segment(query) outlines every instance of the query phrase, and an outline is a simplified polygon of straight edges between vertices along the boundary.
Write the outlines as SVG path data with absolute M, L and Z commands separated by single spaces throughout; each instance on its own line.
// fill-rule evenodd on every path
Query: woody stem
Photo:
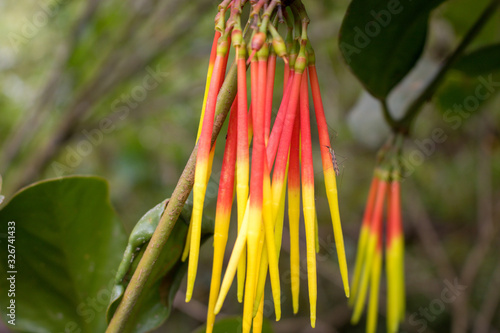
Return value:
M 105 333 L 115 333 L 124 331 L 127 326 L 127 321 L 130 317 L 138 299 L 143 290 L 159 256 L 172 230 L 193 187 L 198 144 L 196 144 L 172 194 L 169 202 L 149 243 L 145 252 L 126 289 L 123 297 Z M 237 73 L 236 66 L 234 63 L 230 69 L 222 86 L 217 102 L 214 124 L 211 140 L 213 146 L 235 97 L 237 89 Z
M 448 57 L 441 68 L 424 90 L 410 105 L 404 115 L 403 118 L 391 125 L 394 132 L 408 133 L 413 120 L 418 114 L 426 102 L 431 99 L 433 95 L 449 70 L 455 62 L 463 53 L 467 46 L 472 42 L 495 12 L 495 10 L 500 6 L 500 0 L 492 0 L 490 4 L 487 6 L 452 54 Z

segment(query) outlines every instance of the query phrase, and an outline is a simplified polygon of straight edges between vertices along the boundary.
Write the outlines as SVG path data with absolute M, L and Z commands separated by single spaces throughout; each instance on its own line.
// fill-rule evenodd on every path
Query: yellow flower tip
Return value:
M 181 259 L 182 262 L 185 262 L 188 257 L 190 248 L 190 243 L 192 231 L 193 219 L 193 215 L 191 215 L 190 222 L 188 230 L 188 235 L 187 233 L 186 242 L 183 251 Z
M 347 297 L 350 301 L 350 289 L 348 285 L 346 288 L 345 286 L 345 291 L 346 299 Z
M 352 325 L 356 325 L 359 321 L 361 313 L 357 313 L 355 312 L 351 318 L 351 323 Z
M 278 290 L 274 290 L 274 294 L 273 292 L 274 297 L 273 298 L 275 310 L 276 321 L 279 321 L 281 317 L 281 291 L 279 288 Z
M 276 307 L 275 305 L 276 319 L 276 321 L 279 321 L 281 318 L 281 307 L 279 306 Z
M 313 328 L 315 328 L 316 320 L 316 316 L 315 314 L 311 314 L 310 319 L 312 329 Z
M 196 276 L 196 269 L 194 269 L 192 274 L 188 273 L 186 293 L 186 302 L 189 302 L 191 299 L 194 287 L 195 280 Z
M 348 306 L 351 308 L 353 308 L 355 304 L 355 299 L 357 298 L 353 297 L 349 297 L 348 302 Z
M 356 307 L 355 305 L 354 311 L 351 318 L 351 324 L 355 325 L 356 324 L 358 323 L 361 317 L 363 311 L 364 305 L 364 298 L 362 299 L 357 298 L 356 303 Z M 363 296 L 366 297 L 366 294 Z
M 190 302 L 190 301 L 192 297 L 192 291 L 187 290 L 186 292 L 186 296 L 185 301 L 186 303 Z
M 294 299 L 293 302 L 293 313 L 296 314 L 298 313 L 299 308 L 299 304 L 298 299 Z
M 260 302 L 258 307 L 258 311 L 256 315 L 254 316 L 253 321 L 253 333 L 260 333 L 262 332 L 263 322 L 263 311 L 264 299 L 262 298 Z
M 223 301 L 219 298 L 216 303 L 214 310 L 214 314 L 217 315 L 218 315 L 222 307 L 223 302 L 221 302 Z
M 244 289 L 246 274 L 246 252 L 244 248 L 243 250 L 240 259 L 238 263 L 237 276 L 237 298 L 239 303 L 243 302 Z

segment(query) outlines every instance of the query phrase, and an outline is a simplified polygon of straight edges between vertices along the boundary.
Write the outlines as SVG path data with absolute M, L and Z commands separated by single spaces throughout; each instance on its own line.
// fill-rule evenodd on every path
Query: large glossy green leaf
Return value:
M 168 239 L 162 252 L 155 265 L 143 291 L 136 303 L 134 310 L 128 320 L 125 332 L 132 332 L 137 333 L 148 332 L 158 327 L 169 317 L 174 298 L 187 269 L 187 262 L 181 262 L 181 257 L 188 229 L 192 206 L 187 203 L 184 208 Z M 115 279 L 115 284 L 107 312 L 107 319 L 110 321 L 136 268 L 159 221 L 167 203 L 165 201 L 155 206 L 142 217 L 136 225 L 130 236 L 129 241 Z M 202 242 L 212 235 L 214 229 L 213 220 L 204 217 L 202 228 Z
M 393 87 L 412 69 L 422 52 L 426 38 L 429 14 L 437 6 L 445 0 L 353 0 L 349 6 L 340 30 L 339 46 L 344 58 L 353 72 L 372 95 L 380 100 L 385 99 Z
M 103 332 L 106 326 L 105 315 L 106 306 L 109 301 L 117 267 L 126 244 L 125 233 L 110 204 L 107 184 L 103 179 L 92 177 L 68 177 L 34 184 L 18 192 L 0 211 L 0 249 L 0 305 L 2 309 L 2 320 L 7 322 L 12 319 L 6 316 L 5 310 L 10 302 L 7 292 L 11 286 L 7 284 L 7 276 L 15 275 L 15 326 L 7 325 L 9 329 L 30 332 L 58 333 L 63 332 Z M 8 227 L 9 222 L 15 222 L 15 267 L 6 267 L 7 263 Z M 18 273 L 12 274 L 7 272 L 12 270 Z
M 500 70 L 500 44 L 495 44 L 478 49 L 467 54 L 462 57 L 454 64 L 453 68 L 461 71 L 470 76 L 475 76 L 489 74 Z
M 219 320 L 214 324 L 213 333 L 224 333 L 241 332 L 242 321 L 242 317 L 229 317 L 231 318 L 226 318 Z M 262 333 L 272 333 L 273 331 L 270 322 L 264 317 L 262 329 Z M 206 327 L 204 326 L 195 331 L 194 333 L 202 333 L 206 332 Z

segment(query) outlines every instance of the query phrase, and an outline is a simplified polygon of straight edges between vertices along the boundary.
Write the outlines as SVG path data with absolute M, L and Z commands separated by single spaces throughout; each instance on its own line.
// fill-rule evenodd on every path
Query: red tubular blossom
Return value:
M 290 67 L 288 63 L 285 63 L 284 68 L 284 73 L 283 86 L 283 90 L 287 90 L 286 89 L 290 74 Z
M 282 194 L 281 191 L 281 185 L 284 179 L 285 172 L 288 159 L 288 155 L 295 118 L 298 108 L 297 109 L 300 91 L 300 86 L 302 78 L 302 73 L 297 72 L 293 78 L 289 103 L 283 125 L 283 128 L 279 143 L 273 176 L 273 204 L 277 205 L 279 202 Z
M 299 304 L 300 280 L 300 262 L 299 239 L 300 202 L 300 119 L 298 116 L 295 120 L 292 137 L 289 160 L 288 187 L 288 209 L 289 219 L 290 241 L 290 268 L 291 272 L 290 276 L 291 280 L 291 288 L 294 314 L 298 312 Z
M 257 101 L 253 108 L 253 118 L 254 132 L 252 154 L 252 165 L 250 177 L 250 204 L 249 223 L 247 239 L 247 275 L 246 279 L 243 316 L 243 333 L 250 332 L 252 321 L 253 308 L 258 271 L 258 243 L 260 237 L 262 222 L 263 182 L 265 151 L 264 124 L 265 102 L 265 75 L 262 82 L 260 82 L 257 60 L 252 59 L 251 68 L 252 94 L 252 100 Z
M 246 61 L 245 57 L 246 49 L 243 43 L 237 50 L 237 62 L 238 72 L 237 77 L 238 83 L 237 94 L 238 98 L 237 143 L 237 196 L 238 218 L 238 231 L 240 231 L 242 222 L 245 214 L 245 210 L 249 191 L 249 146 L 247 100 L 246 65 Z M 246 256 L 244 250 L 238 266 L 238 299 L 240 303 L 242 302 L 245 276 Z
M 389 247 L 394 239 L 401 236 L 402 232 L 400 195 L 400 185 L 399 181 L 392 181 L 390 185 L 389 195 L 389 199 L 388 208 L 389 206 L 388 214 L 387 237 L 387 243 Z
M 404 320 L 405 312 L 405 297 L 404 274 L 404 240 L 401 219 L 400 186 L 398 175 L 395 180 L 392 180 L 389 191 L 388 200 L 387 234 L 386 255 L 387 295 L 387 326 L 389 332 L 398 332 L 399 322 Z
M 276 63 L 276 54 L 272 53 L 268 57 L 267 72 L 266 88 L 265 109 L 265 136 L 266 146 L 268 143 L 271 123 L 273 94 L 274 82 Z
M 373 177 L 369 192 L 368 199 L 363 218 L 362 226 L 366 226 L 370 225 L 371 217 L 372 219 L 374 205 L 375 203 L 376 195 L 378 187 L 379 180 L 377 177 Z
M 234 278 L 238 274 L 238 300 L 243 303 L 242 333 L 262 331 L 267 273 L 270 281 L 277 320 L 281 317 L 281 296 L 279 267 L 286 199 L 285 194 L 288 184 L 288 211 L 290 230 L 290 264 L 293 311 L 297 313 L 299 306 L 300 278 L 300 254 L 299 241 L 300 203 L 303 207 L 306 242 L 308 287 L 311 327 L 316 326 L 317 278 L 316 254 L 319 250 L 318 221 L 315 204 L 315 185 L 313 162 L 308 83 L 308 69 L 318 129 L 325 183 L 345 293 L 349 296 L 349 286 L 346 280 L 347 270 L 339 212 L 336 179 L 330 152 L 331 144 L 321 98 L 313 54 L 308 45 L 307 30 L 309 19 L 300 1 L 258 0 L 253 1 L 223 0 L 216 18 L 216 34 L 213 40 L 217 50 L 212 52 L 207 80 L 206 97 L 202 110 L 203 114 L 200 124 L 193 196 L 193 211 L 186 246 L 189 251 L 186 300 L 190 301 L 196 276 L 201 233 L 201 221 L 207 183 L 210 176 L 214 150 L 211 143 L 216 103 L 226 111 L 228 92 L 233 94 L 236 71 L 237 94 L 231 110 L 218 191 L 214 237 L 214 257 L 207 317 L 207 333 L 213 332 L 215 317 L 221 310 Z M 382 226 L 375 217 L 380 210 L 380 181 L 372 195 L 369 221 L 365 223 L 368 235 L 364 252 L 368 258 L 369 249 L 380 251 L 376 246 L 382 237 L 372 231 Z M 237 199 L 238 233 L 227 267 L 223 265 L 234 191 Z M 279 109 L 275 119 L 272 114 L 277 55 L 284 59 L 284 82 Z M 229 39 L 232 32 L 236 56 L 236 70 L 230 71 L 231 81 L 221 89 L 227 67 Z M 280 35 L 274 17 L 286 17 L 287 33 L 286 42 Z M 241 14 L 248 3 L 252 9 L 246 28 L 242 29 Z M 372 268 L 366 263 L 360 270 L 361 281 L 357 285 L 363 285 Z M 250 45 L 246 45 L 247 32 L 253 36 Z M 250 87 L 247 86 L 247 65 L 250 69 Z M 269 54 L 271 45 L 276 51 Z M 251 101 L 246 97 L 250 89 Z M 221 276 L 224 269 L 225 273 L 221 284 Z
M 365 251 L 365 258 L 359 283 L 357 287 L 359 291 L 355 301 L 355 306 L 353 316 L 351 321 L 356 324 L 360 317 L 365 303 L 369 280 L 375 258 L 376 248 L 380 238 L 380 233 L 382 225 L 384 202 L 388 185 L 386 175 L 380 175 L 381 179 L 379 180 L 377 188 L 373 214 L 369 228 L 369 233 Z
M 274 162 L 280 141 L 283 129 L 285 119 L 289 109 L 289 104 L 293 86 L 293 74 L 292 74 L 284 92 L 283 96 L 270 136 L 267 147 L 267 160 L 269 165 L 271 169 Z
M 300 121 L 301 143 L 301 154 L 302 172 L 301 174 L 303 198 L 303 208 L 306 236 L 308 284 L 310 308 L 310 314 L 311 326 L 315 328 L 316 314 L 317 290 L 316 263 L 316 230 L 314 186 L 314 173 L 312 157 L 311 139 L 309 113 L 308 89 L 307 82 L 307 76 L 303 76 L 301 80 L 300 95 Z
M 266 205 L 263 205 L 264 214 L 265 238 L 266 242 L 269 267 L 270 278 L 275 302 L 276 314 L 277 319 L 279 319 L 281 314 L 280 299 L 280 290 L 278 262 L 276 254 L 276 249 L 274 235 L 274 222 L 272 219 L 272 210 L 271 203 L 272 199 L 268 164 L 266 160 L 266 154 L 264 150 L 263 156 L 264 160 L 264 178 L 263 183 L 264 187 L 263 191 L 265 200 L 267 199 Z M 264 123 L 267 118 L 267 100 L 266 96 L 268 89 L 265 83 L 269 84 L 267 72 L 268 68 L 268 47 L 266 43 L 260 51 L 258 55 L 258 64 L 259 94 L 258 98 L 259 108 L 264 109 Z M 265 127 L 264 129 L 264 137 L 265 135 Z M 263 266 L 267 268 L 267 264 Z
M 388 182 L 384 179 L 380 179 L 378 183 L 375 202 L 374 204 L 373 217 L 371 221 L 370 227 L 372 234 L 379 234 L 382 225 L 383 215 L 384 202 L 385 196 L 388 186 Z
M 203 102 L 200 119 L 197 136 L 197 141 L 201 133 L 202 126 L 203 122 L 206 105 L 206 101 L 207 101 L 210 84 L 216 57 L 217 51 L 217 47 L 218 41 L 221 35 L 220 31 L 215 31 L 214 37 L 210 55 L 209 64 L 207 72 L 207 76 L 204 95 Z
M 373 210 L 377 192 L 379 180 L 376 176 L 374 176 L 370 187 L 367 204 L 365 210 L 359 238 L 355 263 L 355 268 L 352 282 L 351 297 L 349 300 L 349 303 L 352 307 L 357 296 L 358 286 L 365 257 L 366 253 L 366 246 L 368 239 L 369 234 L 369 230 L 371 223 L 373 215 Z
M 310 62 L 308 68 L 316 118 L 317 122 L 323 168 L 324 174 L 325 186 L 331 214 L 339 266 L 346 296 L 349 297 L 350 293 L 347 264 L 344 245 L 338 202 L 338 196 L 336 178 L 334 171 L 335 171 L 330 153 L 331 144 L 322 101 L 316 69 L 314 62 L 314 54 L 312 49 L 309 54 L 309 58 Z
M 195 180 L 193 188 L 193 213 L 190 247 L 190 252 L 188 268 L 188 280 L 186 294 L 186 302 L 191 299 L 193 289 L 196 276 L 198 262 L 201 232 L 201 222 L 208 175 L 207 172 L 211 147 L 211 136 L 213 127 L 216 103 L 218 93 L 221 83 L 222 73 L 224 66 L 224 60 L 229 46 L 226 39 L 219 39 L 219 41 L 212 79 L 210 85 L 203 125 L 201 135 L 200 135 L 195 174 Z
M 214 256 L 211 280 L 209 302 L 207 316 L 207 332 L 211 333 L 215 318 L 214 310 L 219 291 L 224 254 L 228 236 L 228 232 L 233 198 L 236 156 L 237 136 L 236 138 L 237 129 L 237 101 L 235 100 L 232 107 L 229 121 L 228 130 L 221 172 L 217 201 L 214 236 Z

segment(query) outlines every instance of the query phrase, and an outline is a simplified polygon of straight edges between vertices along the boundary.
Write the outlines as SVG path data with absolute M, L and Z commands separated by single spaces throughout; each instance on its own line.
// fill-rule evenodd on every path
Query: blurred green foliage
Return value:
M 112 202 L 127 231 L 155 204 L 170 196 L 194 145 L 213 33 L 213 20 L 218 2 L 213 0 L 185 1 L 70 1 L 56 0 L 39 2 L 24 0 L 1 2 L 0 39 L 0 169 L 3 179 L 3 194 L 10 198 L 19 187 L 40 179 L 73 174 L 99 175 L 109 180 Z M 443 333 L 465 317 L 468 330 L 481 332 L 481 314 L 491 310 L 484 302 L 493 298 L 492 291 L 500 279 L 498 256 L 491 245 L 499 242 L 498 225 L 500 218 L 500 161 L 499 146 L 500 102 L 497 90 L 467 117 L 460 116 L 459 127 L 445 118 L 444 113 L 469 97 L 477 79 L 452 71 L 433 100 L 418 118 L 406 149 L 409 171 L 402 188 L 406 243 L 407 319 L 403 327 L 404 332 L 431 331 Z M 315 48 L 319 77 L 335 150 L 343 159 L 339 184 L 340 201 L 348 260 L 352 268 L 359 228 L 377 151 L 358 142 L 346 120 L 363 89 L 342 59 L 337 45 L 337 37 L 348 0 L 326 1 L 304 1 L 311 19 L 310 38 Z M 364 323 L 352 328 L 349 323 L 350 311 L 343 296 L 324 190 L 317 172 L 317 202 L 322 246 L 318 271 L 318 332 L 363 332 Z M 439 64 L 451 51 L 489 1 L 456 0 L 443 5 L 433 12 L 424 56 Z M 189 332 L 202 324 L 210 280 L 211 262 L 210 244 L 206 244 L 202 255 L 193 303 L 185 304 L 178 298 L 170 320 L 159 331 Z M 456 278 L 466 280 L 468 291 L 431 320 L 425 319 L 426 328 L 409 318 L 424 319 L 419 311 L 438 299 L 445 286 L 443 280 Z M 300 313 L 293 317 L 290 301 L 283 301 L 283 319 L 274 325 L 274 332 L 306 332 L 308 325 L 307 289 L 302 288 Z M 470 50 L 500 42 L 500 13 L 496 13 Z M 206 214 L 214 215 L 221 158 L 215 158 L 206 204 Z M 437 127 L 447 135 L 445 142 L 423 145 Z M 228 314 L 240 314 L 240 305 L 230 296 L 222 311 Z M 491 332 L 500 330 L 500 316 L 493 318 Z M 286 250 L 279 263 L 285 271 L 289 268 Z M 290 300 L 289 284 L 283 283 L 283 296 Z M 498 313 L 498 300 L 492 299 L 493 313 Z M 215 154 L 222 156 L 222 138 Z M 265 316 L 274 318 L 271 305 Z M 316 168 L 320 169 L 319 156 L 316 152 Z

